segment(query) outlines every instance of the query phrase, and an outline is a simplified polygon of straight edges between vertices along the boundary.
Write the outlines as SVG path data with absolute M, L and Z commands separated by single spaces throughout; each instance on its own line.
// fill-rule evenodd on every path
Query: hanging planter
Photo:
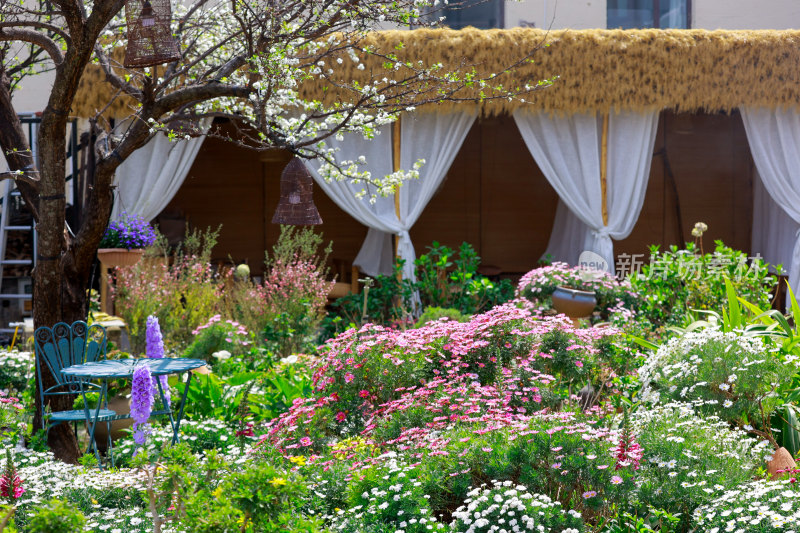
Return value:
M 139 262 L 143 255 L 145 249 L 134 249 L 130 250 L 115 248 L 102 248 L 97 250 L 97 256 L 101 263 L 108 267 L 115 267 L 132 266 Z
M 322 220 L 313 201 L 313 179 L 303 163 L 296 156 L 288 163 L 281 176 L 280 187 L 280 197 L 278 206 L 271 223 L 294 225 L 315 225 L 322 224 Z
M 127 40 L 126 55 L 123 63 L 126 68 L 140 68 L 172 62 L 180 59 L 180 52 L 177 44 L 173 37 L 170 25 L 171 19 L 171 9 L 170 0 L 126 0 Z
M 153 244 L 157 237 L 151 225 L 140 217 L 123 212 L 116 220 L 111 221 L 100 243 L 100 247 L 97 252 L 98 258 L 106 267 L 132 266 L 140 260 L 144 252 L 144 248 Z

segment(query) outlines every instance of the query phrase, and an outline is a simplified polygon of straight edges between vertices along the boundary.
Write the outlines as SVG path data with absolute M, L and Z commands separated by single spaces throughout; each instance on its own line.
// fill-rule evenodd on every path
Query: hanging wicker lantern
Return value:
M 171 19 L 171 9 L 170 0 L 126 0 L 127 44 L 124 66 L 128 68 L 145 67 L 168 63 L 180 59 L 180 52 L 177 44 L 173 38 L 170 25 Z
M 280 187 L 280 199 L 271 223 L 294 225 L 315 225 L 322 224 L 322 220 L 313 201 L 313 179 L 300 159 L 295 157 L 288 163 L 281 176 Z

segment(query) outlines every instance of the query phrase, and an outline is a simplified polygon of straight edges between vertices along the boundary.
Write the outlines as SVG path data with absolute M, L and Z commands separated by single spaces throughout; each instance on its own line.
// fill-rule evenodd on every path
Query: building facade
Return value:
M 800 26 L 800 2 L 793 0 L 546 0 L 525 0 L 519 1 L 489 0 L 464 10 L 445 10 L 446 24 L 455 29 L 470 25 L 484 29 L 495 28 L 533 27 L 547 29 L 651 28 L 698 29 L 790 29 Z

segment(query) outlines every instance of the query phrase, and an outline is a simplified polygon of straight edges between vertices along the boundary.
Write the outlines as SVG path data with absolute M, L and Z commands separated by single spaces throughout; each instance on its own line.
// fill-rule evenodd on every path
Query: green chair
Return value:
M 78 422 L 85 422 L 91 438 L 90 444 L 99 460 L 99 453 L 93 439 L 94 429 L 92 423 L 93 417 L 89 406 L 84 402 L 84 408 L 51 412 L 45 419 L 45 410 L 50 398 L 55 396 L 83 394 L 87 392 L 101 392 L 102 388 L 99 384 L 83 381 L 63 375 L 61 371 L 70 366 L 104 359 L 107 345 L 105 328 L 96 324 L 89 326 L 84 321 L 76 321 L 72 325 L 62 322 L 56 324 L 52 327 L 39 327 L 34 334 L 37 378 L 41 402 L 41 412 L 42 420 L 46 420 L 46 431 L 61 423 L 72 423 L 76 433 Z M 118 414 L 107 408 L 107 398 L 100 397 L 98 401 L 102 402 L 96 420 L 109 424 Z M 56 384 L 45 389 L 43 385 L 42 374 L 43 364 L 47 366 Z

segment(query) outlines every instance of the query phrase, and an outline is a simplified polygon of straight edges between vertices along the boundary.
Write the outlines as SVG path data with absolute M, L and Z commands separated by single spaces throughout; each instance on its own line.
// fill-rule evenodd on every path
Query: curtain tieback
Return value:
M 405 240 L 410 241 L 410 236 L 409 231 L 405 230 L 401 230 L 396 232 L 396 236 L 401 240 Z
M 603 228 L 595 230 L 590 231 L 594 237 L 598 239 L 603 238 L 611 238 L 610 231 L 611 230 L 607 227 L 603 227 Z

